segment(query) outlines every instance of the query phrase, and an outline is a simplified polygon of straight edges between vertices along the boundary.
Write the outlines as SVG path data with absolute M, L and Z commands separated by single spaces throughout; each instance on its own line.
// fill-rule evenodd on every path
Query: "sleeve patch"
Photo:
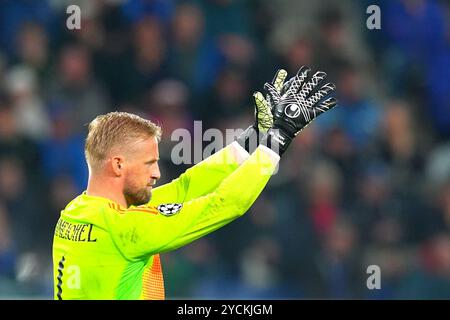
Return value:
M 182 206 L 182 204 L 178 203 L 169 203 L 165 204 L 162 204 L 157 207 L 158 212 L 165 216 L 171 216 L 177 213 L 181 210 Z

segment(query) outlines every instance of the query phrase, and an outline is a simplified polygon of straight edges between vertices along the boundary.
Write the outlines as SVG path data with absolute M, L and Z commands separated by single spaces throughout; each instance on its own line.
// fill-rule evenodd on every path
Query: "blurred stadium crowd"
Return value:
M 0 10 L 0 298 L 52 298 L 51 247 L 54 227 L 61 209 L 86 188 L 87 172 L 83 151 L 87 123 L 99 114 L 118 109 L 138 113 L 162 125 L 164 133 L 160 148 L 162 184 L 180 175 L 188 166 L 171 163 L 171 132 L 178 128 L 193 129 L 193 120 L 201 120 L 204 128 L 246 128 L 253 120 L 252 91 L 261 89 L 280 66 L 293 75 L 302 64 L 326 71 L 338 87 L 339 106 L 304 130 L 283 159 L 279 170 L 247 215 L 224 228 L 177 251 L 162 256 L 168 298 L 450 298 L 450 3 L 430 0 L 365 1 L 209 0 L 198 1 L 146 0 L 59 1 L 2 0 Z M 81 5 L 82 30 L 68 31 L 66 9 L 69 4 Z M 377 3 L 381 9 L 381 30 L 366 29 L 366 7 Z M 367 266 L 378 265 L 381 270 L 381 290 L 367 290 Z

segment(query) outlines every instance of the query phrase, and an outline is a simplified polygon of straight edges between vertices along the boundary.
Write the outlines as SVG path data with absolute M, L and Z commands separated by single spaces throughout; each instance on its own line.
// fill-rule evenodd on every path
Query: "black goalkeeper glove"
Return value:
M 335 85 L 331 83 L 327 83 L 321 86 L 327 76 L 325 72 L 319 71 L 310 77 L 311 70 L 307 67 L 303 66 L 294 77 L 285 83 L 280 91 L 271 84 L 266 83 L 265 88 L 268 92 L 270 103 L 272 108 L 273 120 L 273 125 L 262 140 L 261 143 L 282 155 L 298 133 L 302 130 L 318 116 L 336 106 L 337 100 L 329 95 L 335 90 Z
M 240 135 L 235 139 L 247 152 L 251 153 L 255 150 L 259 143 L 261 138 L 273 125 L 272 105 L 271 100 L 270 93 L 266 94 L 266 99 L 261 92 L 255 92 L 253 95 L 255 103 L 255 123 L 249 127 Z M 277 95 L 281 94 L 287 73 L 284 69 L 279 69 L 276 73 L 270 87 Z

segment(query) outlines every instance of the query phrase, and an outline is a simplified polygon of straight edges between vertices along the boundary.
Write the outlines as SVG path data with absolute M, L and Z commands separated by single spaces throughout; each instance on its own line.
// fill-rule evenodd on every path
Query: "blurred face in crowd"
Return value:
M 323 202 L 332 203 L 339 201 L 340 194 L 339 190 L 341 189 L 342 179 L 341 174 L 338 168 L 331 164 L 325 162 L 321 163 L 320 162 L 315 165 L 315 167 L 311 168 L 309 186 L 309 192 L 312 203 L 319 203 Z
M 221 74 L 216 87 L 217 87 L 219 97 L 223 103 L 232 105 L 240 102 L 246 98 L 248 83 L 245 79 L 245 75 L 241 72 L 232 70 L 223 70 L 225 71 Z
M 339 222 L 334 225 L 330 231 L 326 240 L 326 245 L 328 249 L 338 257 L 342 258 L 348 255 L 353 250 L 355 243 L 355 232 L 353 226 L 347 222 Z
M 440 208 L 443 215 L 444 220 L 449 227 L 450 225 L 450 179 L 448 182 L 444 184 L 438 192 L 438 200 L 437 202 Z
M 447 234 L 443 233 L 434 236 L 430 241 L 427 254 L 428 254 L 428 267 L 435 273 L 442 276 L 449 277 L 450 275 L 450 238 Z
M 415 143 L 412 119 L 410 112 L 411 108 L 403 102 L 394 102 L 389 104 L 383 120 L 383 131 L 385 138 L 393 153 L 399 158 L 407 158 L 413 155 Z
M 137 53 L 137 57 L 140 64 L 155 66 L 160 64 L 164 58 L 166 48 L 166 44 L 163 36 L 163 32 L 161 24 L 157 19 L 150 17 L 145 17 L 135 26 L 134 39 L 134 46 Z
M 354 67 L 342 70 L 339 76 L 338 80 L 338 84 L 339 90 L 341 97 L 347 101 L 352 102 L 357 101 L 360 97 L 361 93 L 361 87 L 363 86 L 362 82 L 363 80 L 360 74 Z
M 195 45 L 203 32 L 204 23 L 203 19 L 203 15 L 201 11 L 197 6 L 190 4 L 186 4 L 178 7 L 175 16 L 173 24 L 173 32 L 175 40 L 180 44 L 187 45 Z
M 133 205 L 137 206 L 145 204 L 149 202 L 151 198 L 152 187 L 160 177 L 160 173 L 158 163 L 159 158 L 158 143 L 156 137 L 150 137 L 150 138 L 138 140 L 130 146 L 126 146 L 123 158 L 119 160 L 117 158 L 113 158 L 113 166 L 117 166 L 121 171 L 124 181 L 123 193 L 128 205 Z
M 388 133 L 389 136 L 395 136 L 400 134 L 405 131 L 409 131 L 411 124 L 411 116 L 409 112 L 410 108 L 405 103 L 399 102 L 394 102 L 389 105 L 385 114 L 384 123 L 384 128 Z
M 402 3 L 408 11 L 415 15 L 416 14 L 418 14 L 423 10 L 425 2 L 422 0 L 401 0 Z
M 4 199 L 15 199 L 21 195 L 26 183 L 26 179 L 24 171 L 18 160 L 13 158 L 8 158 L 0 160 L 0 191 Z
M 60 70 L 62 78 L 65 82 L 72 84 L 84 84 L 88 78 L 90 71 L 90 60 L 88 52 L 84 49 L 80 47 L 69 47 L 64 49 L 61 56 L 60 65 Z
M 292 44 L 289 48 L 287 52 L 287 61 L 289 65 L 290 72 L 296 72 L 299 66 L 304 65 L 312 65 L 312 46 L 310 41 L 306 39 L 299 39 Z
M 13 112 L 13 109 L 8 106 L 10 105 L 7 105 L 0 101 L 0 137 L 4 138 L 10 138 L 16 134 L 16 123 Z
M 22 29 L 18 39 L 19 53 L 21 57 L 26 63 L 39 67 L 46 62 L 48 54 L 47 46 L 48 42 L 45 32 L 41 26 L 36 24 L 27 24 Z

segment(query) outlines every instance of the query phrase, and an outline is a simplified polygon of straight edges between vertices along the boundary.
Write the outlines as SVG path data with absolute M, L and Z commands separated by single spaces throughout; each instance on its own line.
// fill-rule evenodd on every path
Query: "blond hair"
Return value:
M 110 152 L 114 147 L 121 146 L 125 146 L 139 139 L 144 139 L 152 137 L 156 137 L 159 143 L 161 136 L 161 128 L 157 125 L 150 121 L 142 118 L 136 115 L 124 112 L 111 112 L 106 114 L 98 116 L 89 124 L 89 131 L 86 139 L 85 148 L 85 152 L 86 160 L 90 169 L 95 169 L 99 168 Z

